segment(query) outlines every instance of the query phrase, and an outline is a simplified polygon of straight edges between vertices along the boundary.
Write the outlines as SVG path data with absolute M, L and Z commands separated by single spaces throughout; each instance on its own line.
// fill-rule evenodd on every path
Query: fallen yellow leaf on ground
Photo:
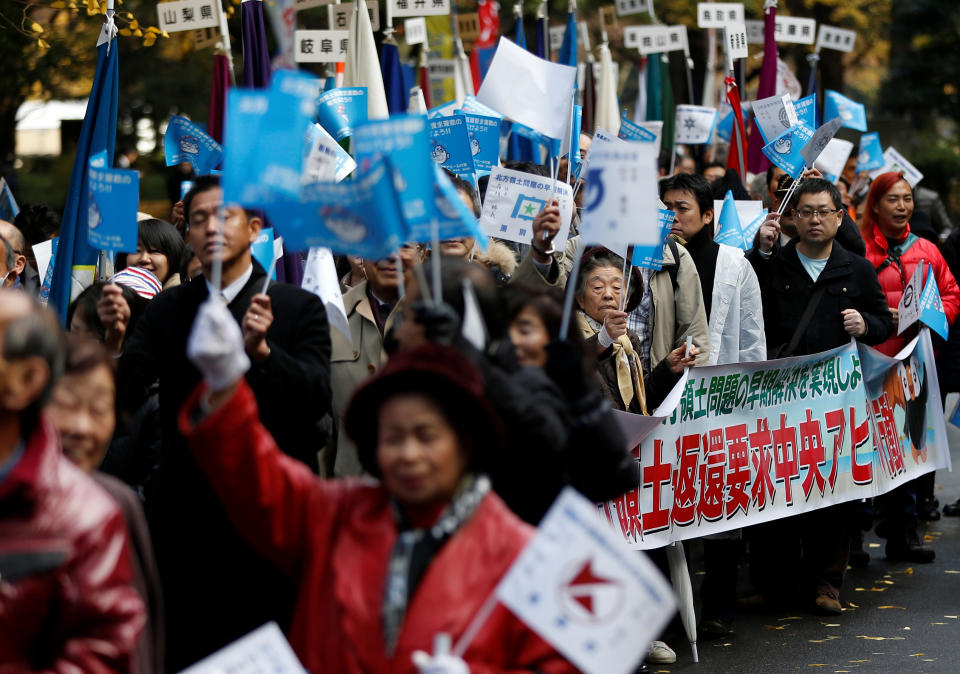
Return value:
M 905 607 L 897 606 L 887 605 L 885 606 L 879 606 L 876 608 L 881 609 L 893 609 L 906 610 L 906 608 Z
M 764 625 L 764 629 L 769 630 L 783 630 L 787 627 L 786 626 L 782 626 Z

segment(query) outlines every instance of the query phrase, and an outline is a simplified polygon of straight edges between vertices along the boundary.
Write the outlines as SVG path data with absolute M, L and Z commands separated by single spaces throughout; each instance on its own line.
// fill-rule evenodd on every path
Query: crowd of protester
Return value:
M 117 257 L 113 272 L 74 296 L 64 331 L 38 299 L 42 285 L 32 247 L 57 235 L 57 215 L 43 205 L 26 205 L 13 223 L 0 224 L 0 671 L 178 671 L 272 619 L 280 625 L 306 669 L 316 672 L 415 672 L 425 659 L 445 672 L 574 670 L 555 649 L 500 605 L 458 659 L 424 657 L 437 633 L 462 634 L 562 489 L 569 485 L 597 503 L 638 487 L 637 467 L 612 410 L 650 415 L 688 368 L 813 354 L 857 340 L 892 356 L 916 334 L 917 327 L 897 333 L 897 305 L 918 263 L 931 264 L 950 324 L 960 311 L 960 244 L 938 197 L 888 172 L 852 195 L 857 176 L 846 171 L 835 186 L 812 169 L 791 192 L 791 179 L 773 167 L 746 190 L 735 172 L 688 157 L 659 183 L 659 197 L 675 215 L 660 271 L 629 267 L 612 250 L 580 245 L 576 209 L 566 247 L 551 250 L 563 223 L 556 202 L 535 216 L 529 246 L 463 238 L 441 242 L 438 250 L 412 242 L 384 260 L 337 258 L 349 335 L 331 327 L 321 298 L 292 284 L 271 282 L 250 251 L 264 224 L 261 214 L 224 204 L 217 177 L 200 177 L 177 204 L 170 222 L 147 216 L 140 221 L 137 251 Z M 918 523 L 940 518 L 931 473 L 868 503 L 852 502 L 705 538 L 699 637 L 728 637 L 743 606 L 798 605 L 820 614 L 840 615 L 842 581 L 849 565 L 869 564 L 862 534 L 875 523 L 888 559 L 932 563 L 935 551 L 923 544 Z M 737 199 L 761 198 L 771 209 L 748 252 L 716 242 L 715 202 L 731 189 Z M 943 397 L 960 381 L 960 328 L 935 342 Z M 575 316 L 561 335 L 563 292 L 574 283 Z M 667 664 L 677 657 L 665 642 L 654 641 L 646 661 Z M 480 197 L 469 183 L 454 181 L 466 205 L 477 213 Z M 737 583 L 741 561 L 748 561 L 752 593 L 738 598 Z M 218 258 L 222 263 L 220 288 L 211 283 Z M 945 515 L 960 515 L 960 502 L 944 506 Z M 428 271 L 439 255 L 439 279 Z

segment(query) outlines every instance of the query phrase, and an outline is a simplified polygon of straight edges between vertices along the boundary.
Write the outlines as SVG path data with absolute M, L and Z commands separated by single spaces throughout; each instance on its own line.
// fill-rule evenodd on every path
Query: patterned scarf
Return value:
M 616 366 L 617 384 L 625 407 L 628 411 L 636 394 L 643 414 L 648 415 L 645 402 L 645 390 L 643 380 L 639 373 L 639 366 L 638 359 L 628 335 L 624 334 L 612 344 Z M 603 324 L 595 320 L 582 311 L 578 311 L 578 320 L 584 339 L 589 339 L 600 332 Z
M 474 513 L 490 489 L 490 481 L 485 475 L 475 476 L 468 474 L 462 480 L 452 500 L 433 526 L 428 529 L 414 529 L 395 502 L 393 506 L 398 525 L 399 533 L 390 559 L 383 606 L 383 626 L 387 652 L 392 654 L 403 622 L 409 601 L 431 562 L 444 544 Z

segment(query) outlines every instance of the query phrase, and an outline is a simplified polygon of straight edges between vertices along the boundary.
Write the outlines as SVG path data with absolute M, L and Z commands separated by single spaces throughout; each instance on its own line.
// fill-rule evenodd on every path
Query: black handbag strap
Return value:
M 800 340 L 819 305 L 822 297 L 826 289 L 826 285 L 822 285 L 815 289 L 807 304 L 794 333 L 785 351 L 779 357 L 787 357 L 793 354 L 799 344 Z

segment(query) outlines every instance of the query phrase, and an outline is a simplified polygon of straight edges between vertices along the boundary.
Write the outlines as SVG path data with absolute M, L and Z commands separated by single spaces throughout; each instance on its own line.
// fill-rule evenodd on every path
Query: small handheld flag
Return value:
M 714 235 L 714 241 L 720 243 L 736 247 L 742 250 L 746 248 L 742 227 L 737 210 L 736 203 L 732 191 L 728 190 L 723 201 L 723 205 L 718 219 L 719 227 Z
M 169 122 L 164 137 L 164 146 L 166 165 L 171 166 L 184 162 L 190 163 L 197 175 L 208 175 L 219 165 L 223 155 L 223 147 L 193 123 L 185 118 L 178 116 L 172 116 Z
M 949 331 L 949 325 L 931 264 L 928 271 L 927 278 L 920 299 L 920 321 L 929 327 L 944 339 L 948 339 Z
M 865 105 L 852 100 L 833 90 L 825 90 L 824 117 L 826 121 L 839 117 L 842 122 L 842 126 L 863 132 L 867 132 L 867 125 Z

